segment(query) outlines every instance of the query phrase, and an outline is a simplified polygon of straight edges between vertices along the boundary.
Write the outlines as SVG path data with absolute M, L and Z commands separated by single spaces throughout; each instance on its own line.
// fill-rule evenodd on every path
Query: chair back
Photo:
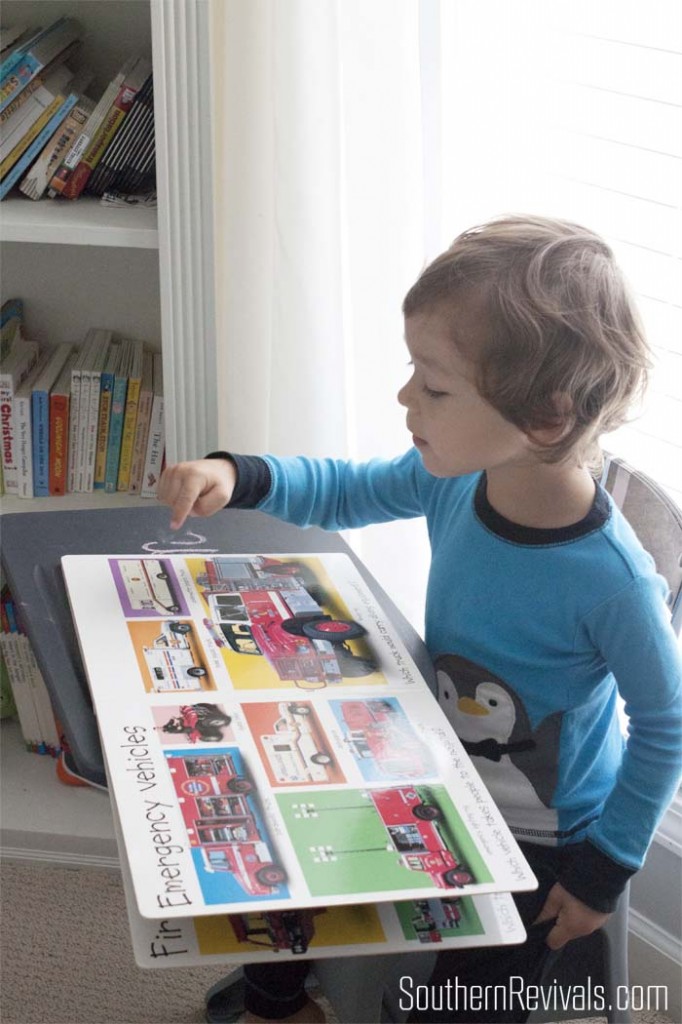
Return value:
M 601 483 L 630 524 L 642 545 L 653 557 L 657 570 L 666 580 L 670 589 L 668 603 L 671 610 L 673 627 L 678 634 L 682 625 L 682 511 L 658 484 L 641 471 L 636 470 L 622 459 L 605 453 Z

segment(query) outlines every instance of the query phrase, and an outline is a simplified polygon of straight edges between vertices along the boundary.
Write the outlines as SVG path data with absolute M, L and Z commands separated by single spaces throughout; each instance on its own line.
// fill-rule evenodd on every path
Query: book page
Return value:
M 150 920 L 432 899 L 533 889 L 536 880 L 471 762 L 394 628 L 347 554 L 316 555 L 107 556 L 67 556 L 62 563 L 115 797 L 139 912 Z

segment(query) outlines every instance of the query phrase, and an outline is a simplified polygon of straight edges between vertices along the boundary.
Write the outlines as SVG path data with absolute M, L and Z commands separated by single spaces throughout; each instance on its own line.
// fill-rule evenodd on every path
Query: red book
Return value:
M 70 392 L 71 380 L 71 369 L 76 356 L 75 351 L 68 359 L 49 396 L 49 443 L 48 488 L 50 495 L 62 495 L 66 493 L 68 460 Z

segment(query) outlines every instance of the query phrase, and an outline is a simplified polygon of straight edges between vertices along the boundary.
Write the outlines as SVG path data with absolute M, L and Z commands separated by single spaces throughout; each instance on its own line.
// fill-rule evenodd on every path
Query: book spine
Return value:
M 117 486 L 117 490 L 127 492 L 130 484 L 134 437 L 137 418 L 141 380 L 137 378 L 129 381 L 122 433 Z
M 31 81 L 3 111 L 0 115 L 0 125 L 6 125 L 8 129 L 10 127 L 7 123 L 12 116 L 26 104 L 26 102 L 36 90 L 40 88 L 44 83 L 44 76 L 38 76 Z
M 29 640 L 24 636 L 25 642 L 22 646 L 22 654 L 29 686 L 31 692 L 41 734 L 41 747 L 38 752 L 56 756 L 59 750 L 60 742 L 51 701 L 44 679 L 41 673 Z
M 153 396 L 151 391 L 145 390 L 140 396 L 134 443 L 130 478 L 129 493 L 136 494 L 140 492 L 144 469 L 147 443 Z
M 61 107 L 65 101 L 64 95 L 58 95 L 44 108 L 6 157 L 0 161 L 0 178 L 4 178 L 5 176 L 42 130 L 51 118 Z
M 0 373 L 0 427 L 2 438 L 2 456 L 4 479 L 4 485 L 6 493 L 17 493 L 18 485 L 15 469 L 15 450 L 16 444 L 15 439 L 13 409 L 14 395 L 14 386 L 11 374 L 7 373 Z M 11 478 L 14 473 L 14 480 Z
M 49 442 L 50 449 L 48 487 L 50 495 L 62 495 L 66 492 L 67 478 L 69 423 L 69 396 L 62 394 L 50 396 L 50 419 Z
M 164 399 L 162 395 L 156 395 L 153 403 L 149 431 L 146 457 L 140 496 L 145 498 L 150 497 L 156 497 L 156 490 L 162 466 L 165 443 L 164 426 Z
M 97 165 L 107 147 L 119 128 L 131 106 L 137 90 L 131 88 L 123 83 L 110 110 L 77 166 L 70 176 L 61 193 L 65 198 L 74 199 L 78 197 L 86 186 L 92 172 Z
M 0 199 L 4 198 L 39 153 L 51 136 L 57 129 L 76 103 L 78 98 L 76 94 L 71 94 L 56 113 L 52 117 L 9 173 L 0 184 Z
M 18 712 L 19 722 L 24 740 L 27 749 L 33 751 L 37 750 L 41 741 L 40 727 L 31 689 L 22 661 L 20 652 L 21 636 L 15 633 L 10 634 L 2 633 L 0 637 L 13 695 Z
M 0 114 L 4 111 L 18 94 L 24 89 L 44 66 L 30 53 L 24 53 L 21 59 L 3 79 L 0 85 Z
M 117 489 L 118 471 L 127 386 L 127 378 L 121 378 L 115 382 L 113 393 L 105 476 L 105 492 L 110 493 L 115 493 Z
M 68 455 L 67 482 L 68 493 L 74 492 L 76 488 L 77 474 L 77 451 L 80 405 L 80 396 L 81 374 L 80 370 L 73 370 L 71 378 L 69 424 Z
M 109 373 L 102 373 L 101 380 L 101 388 L 94 475 L 93 484 L 93 490 L 104 489 L 105 483 L 107 448 L 108 442 L 114 380 L 114 375 Z
M 84 492 L 92 492 L 94 485 L 94 476 L 101 391 L 101 371 L 92 374 L 90 388 L 89 414 L 87 431 L 84 476 Z
M 76 134 L 83 126 L 87 118 L 88 105 L 81 102 L 76 105 L 60 127 L 51 138 L 36 161 L 19 184 L 20 190 L 32 200 L 38 200 L 44 193 L 52 176 Z
M 90 407 L 90 388 L 92 375 L 91 371 L 82 370 L 81 375 L 77 443 L 77 455 L 75 490 L 80 493 L 84 492 L 87 442 Z
M 33 460 L 31 394 L 26 391 L 15 395 L 13 412 L 17 453 L 17 496 L 23 498 L 30 498 L 34 496 L 33 489 Z
M 47 392 L 34 390 L 32 397 L 33 470 L 33 490 L 36 497 L 49 496 L 49 473 L 48 469 L 49 451 L 49 396 Z

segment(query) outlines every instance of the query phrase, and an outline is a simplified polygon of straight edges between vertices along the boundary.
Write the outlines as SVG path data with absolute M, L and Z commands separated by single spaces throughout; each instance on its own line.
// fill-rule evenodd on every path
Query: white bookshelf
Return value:
M 32 202 L 16 194 L 0 203 L 0 242 L 2 262 L 2 298 L 24 298 L 26 335 L 46 345 L 68 342 L 80 344 L 90 327 L 105 327 L 123 336 L 142 338 L 151 348 L 163 351 L 167 459 L 188 458 L 215 448 L 216 372 L 215 345 L 209 5 L 202 0 L 2 0 L 2 22 L 45 26 L 62 16 L 76 17 L 85 29 L 78 63 L 91 67 L 96 75 L 91 94 L 97 98 L 130 55 L 151 55 L 154 75 L 158 210 L 106 208 L 95 199 Z M 56 779 L 54 761 L 24 751 L 17 724 L 0 722 L 2 766 L 2 854 L 60 862 L 116 864 L 116 854 L 108 795 L 101 791 L 66 787 Z M 1 514 L 150 505 L 148 500 L 125 494 L 97 493 L 25 500 L 0 496 Z
M 87 197 L 72 203 L 45 201 L 34 202 L 26 198 L 10 196 L 0 204 L 0 242 L 16 242 L 34 245 L 98 246 L 132 248 L 159 249 L 157 215 L 154 209 L 122 209 L 103 206 L 95 198 Z

